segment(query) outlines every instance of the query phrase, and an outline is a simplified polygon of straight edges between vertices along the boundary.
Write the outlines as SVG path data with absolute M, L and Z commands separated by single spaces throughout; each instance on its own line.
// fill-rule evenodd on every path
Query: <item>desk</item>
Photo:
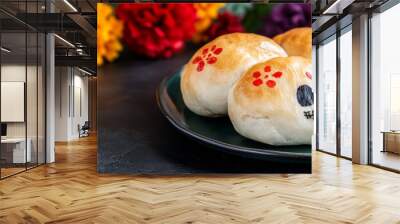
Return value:
M 31 139 L 27 137 L 27 149 L 25 152 L 25 138 L 8 138 L 4 139 L 1 139 L 2 151 L 2 157 L 6 159 L 7 162 L 14 163 L 20 163 L 31 162 Z M 5 154 L 5 157 L 3 157 L 3 154 Z M 11 146 L 12 148 L 9 147 Z M 12 162 L 11 160 L 12 157 Z
M 383 151 L 381 152 L 390 152 L 400 154 L 400 131 L 384 131 L 380 133 L 383 133 Z

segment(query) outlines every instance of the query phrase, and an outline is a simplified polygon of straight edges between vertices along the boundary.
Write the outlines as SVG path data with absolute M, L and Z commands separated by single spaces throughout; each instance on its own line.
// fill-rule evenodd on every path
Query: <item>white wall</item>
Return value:
M 5 82 L 10 81 L 26 82 L 25 77 L 26 73 L 26 69 L 25 65 L 11 64 L 6 64 L 1 66 L 1 76 L 2 74 L 1 81 Z M 25 122 L 7 122 L 7 137 L 25 137 Z M 28 66 L 27 69 L 28 74 L 29 84 L 36 85 L 36 81 L 32 84 L 33 79 L 29 77 L 33 73 L 36 77 L 36 67 Z M 27 96 L 36 98 L 36 89 L 28 88 L 27 91 L 28 91 Z M 28 122 L 34 121 L 36 124 L 36 113 L 28 113 Z M 27 103 L 33 102 L 33 99 L 27 99 Z M 36 100 L 34 105 L 26 105 L 36 108 Z M 28 124 L 28 128 L 34 126 Z M 28 137 L 31 132 L 28 130 Z M 7 108 L 2 108 L 3 111 Z M 31 114 L 34 117 L 30 117 Z M 36 129 L 36 126 L 33 128 Z
M 88 119 L 88 78 L 82 75 L 84 74 L 77 69 L 69 67 L 56 67 L 55 102 L 55 141 L 67 141 L 79 138 L 78 125 L 83 125 Z
M 68 121 L 69 113 L 68 109 L 69 107 L 69 99 L 68 92 L 69 94 L 70 74 L 69 76 L 70 70 L 68 67 L 56 67 L 55 70 L 55 141 L 68 141 L 69 125 Z
M 14 64 L 10 64 L 8 65 L 2 65 L 1 68 L 1 76 L 2 81 L 18 81 L 25 82 L 25 75 L 26 73 L 25 68 L 25 64 L 23 65 Z M 25 122 L 10 122 L 12 123 L 7 123 L 7 137 L 25 137 Z M 2 108 L 2 110 L 4 109 L 6 108 Z
M 78 125 L 83 125 L 85 121 L 88 121 L 88 78 L 86 77 L 81 76 L 80 72 L 77 76 L 76 73 L 77 70 L 75 70 L 74 80 L 73 84 L 74 88 L 73 97 L 74 101 L 72 110 L 72 114 L 71 127 L 72 127 L 71 134 L 74 138 L 78 138 L 79 136 L 78 129 Z

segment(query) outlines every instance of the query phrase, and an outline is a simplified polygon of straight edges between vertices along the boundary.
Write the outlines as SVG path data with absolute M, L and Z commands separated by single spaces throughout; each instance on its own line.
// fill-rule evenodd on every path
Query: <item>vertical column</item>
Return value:
M 95 132 L 97 132 L 97 107 L 97 77 L 89 77 L 88 83 L 89 83 L 88 87 L 88 91 L 89 93 L 88 97 L 89 109 L 88 107 L 89 113 L 90 131 Z
M 341 87 L 341 69 L 340 54 L 341 56 L 340 47 L 340 39 L 341 33 L 340 28 L 338 25 L 336 32 L 336 154 L 337 156 L 341 156 Z
M 352 30 L 353 28 L 352 43 L 352 62 L 353 66 L 352 92 L 353 97 L 352 102 L 352 159 L 354 163 L 363 164 L 368 164 L 368 108 L 369 110 L 368 101 L 368 77 L 369 79 L 368 70 L 368 51 L 369 47 L 368 40 L 368 15 L 361 15 L 360 17 L 353 19 Z
M 54 34 L 48 33 L 46 36 L 46 81 L 46 163 L 50 163 L 55 161 L 55 147 L 54 143 L 55 127 L 55 47 Z M 54 7 L 51 3 L 51 1 L 46 1 L 46 12 L 54 12 Z
M 315 132 L 315 149 L 318 150 L 319 148 L 319 95 L 318 97 L 319 89 L 319 46 L 318 43 L 315 47 L 315 61 L 312 62 L 315 63 L 315 69 L 314 73 L 313 80 L 315 80 L 315 88 L 314 97 L 315 101 L 314 106 L 314 115 L 315 129 L 314 134 Z
M 314 95 L 314 102 L 313 106 L 314 116 L 314 122 L 313 126 L 314 126 L 312 138 L 312 150 L 316 150 L 316 112 L 317 114 L 316 105 L 316 97 L 317 99 L 316 93 L 317 95 L 316 86 L 316 73 L 317 75 L 316 68 L 317 61 L 316 54 L 316 46 L 314 45 L 312 45 L 312 83 L 312 87 Z
M 70 104 L 71 98 L 71 85 L 72 81 L 71 80 L 72 68 L 64 66 L 57 66 L 55 69 L 56 76 L 55 77 L 55 129 L 56 127 L 55 134 L 55 141 L 69 141 L 72 137 L 70 136 L 71 116 Z

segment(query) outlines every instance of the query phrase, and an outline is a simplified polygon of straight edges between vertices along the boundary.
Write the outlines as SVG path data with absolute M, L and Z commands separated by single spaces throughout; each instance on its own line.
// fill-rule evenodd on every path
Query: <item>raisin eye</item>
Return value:
M 309 106 L 313 105 L 313 94 L 312 89 L 310 86 L 306 85 L 302 85 L 298 87 L 297 92 L 297 100 L 299 104 L 303 107 Z

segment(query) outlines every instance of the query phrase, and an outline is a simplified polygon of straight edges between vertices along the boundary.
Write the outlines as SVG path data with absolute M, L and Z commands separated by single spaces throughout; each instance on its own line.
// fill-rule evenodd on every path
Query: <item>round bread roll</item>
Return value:
M 300 56 L 311 59 L 312 55 L 312 29 L 308 27 L 305 27 L 301 28 L 295 28 L 288 31 L 282 34 L 278 35 L 273 38 L 273 40 L 277 43 L 282 47 L 283 47 L 289 56 Z
M 227 98 L 229 90 L 242 74 L 252 66 L 257 63 L 281 56 L 287 56 L 286 52 L 277 44 L 270 39 L 266 37 L 254 34 L 242 33 L 234 33 L 221 36 L 201 47 L 192 57 L 189 62 L 185 65 L 181 74 L 181 89 L 185 105 L 193 112 L 199 115 L 211 117 L 223 116 L 227 114 Z
M 228 98 L 228 113 L 235 129 L 238 133 L 248 138 L 271 145 L 287 145 L 310 144 L 313 131 L 313 98 L 311 74 L 311 63 L 309 59 L 294 56 L 292 57 L 280 57 L 255 65 L 244 74 L 231 89 Z

